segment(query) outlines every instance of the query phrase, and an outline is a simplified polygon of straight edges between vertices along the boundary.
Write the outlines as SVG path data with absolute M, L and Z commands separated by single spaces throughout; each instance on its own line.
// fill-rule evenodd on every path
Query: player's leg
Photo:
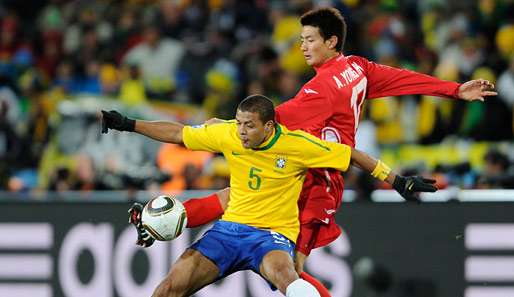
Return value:
M 186 227 L 191 228 L 203 225 L 219 218 L 227 207 L 229 199 L 230 188 L 226 188 L 215 193 L 205 197 L 197 198 L 193 198 L 186 201 L 183 204 L 186 210 L 187 218 L 188 218 Z M 138 236 L 136 244 L 146 248 L 151 246 L 155 241 L 144 228 L 141 222 L 141 218 L 143 207 L 140 203 L 134 203 L 128 211 L 129 213 L 129 222 L 135 226 Z
M 307 224 L 302 224 L 300 228 L 300 233 L 297 242 L 295 253 L 295 269 L 300 277 L 315 287 L 321 297 L 330 297 L 330 293 L 326 287 L 319 281 L 308 273 L 304 271 L 304 266 L 308 256 L 314 247 L 316 242 L 317 236 L 319 232 L 321 225 L 317 223 L 311 223 Z
M 296 243 L 295 258 L 295 268 L 299 276 L 304 270 L 304 266 L 307 258 L 311 252 L 314 248 L 319 230 L 320 228 L 320 224 L 316 222 L 308 222 L 310 223 L 300 224 L 300 232 Z
M 216 280 L 219 274 L 218 267 L 210 260 L 194 249 L 187 249 L 172 267 L 170 271 L 163 281 L 158 286 L 155 290 L 152 296 L 155 297 L 176 297 L 189 296 L 200 289 Z
M 316 297 L 320 296 L 316 288 L 309 283 L 299 277 L 295 270 L 293 260 L 288 252 L 281 250 L 274 250 L 267 253 L 262 260 L 260 267 L 260 274 L 281 291 L 284 294 L 288 297 Z
M 194 198 L 188 200 L 183 203 L 186 210 L 188 220 L 187 221 L 187 226 L 185 227 L 191 228 L 200 226 L 206 224 L 215 220 L 219 218 L 227 207 L 229 199 L 230 188 L 226 188 L 206 197 Z
M 300 196 L 299 204 L 300 216 L 300 232 L 296 243 L 295 260 L 295 268 L 300 277 L 313 285 L 318 291 L 322 297 L 329 297 L 330 294 L 327 288 L 319 281 L 304 271 L 304 266 L 308 256 L 314 248 L 327 245 L 338 237 L 341 232 L 334 219 L 335 211 L 340 204 L 344 185 L 344 181 L 339 173 L 330 172 L 330 185 L 328 188 L 325 178 L 326 175 L 320 174 L 314 174 L 315 170 L 310 170 Z

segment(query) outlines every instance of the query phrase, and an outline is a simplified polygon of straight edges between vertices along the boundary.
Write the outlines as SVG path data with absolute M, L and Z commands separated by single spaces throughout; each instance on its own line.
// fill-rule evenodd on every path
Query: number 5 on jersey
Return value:
M 249 173 L 249 178 L 248 185 L 250 189 L 255 190 L 259 190 L 261 185 L 261 178 L 258 174 L 263 171 L 261 169 L 253 167 L 251 167 Z
M 362 105 L 364 101 L 365 95 L 366 97 L 367 78 L 363 77 L 352 89 L 351 103 L 351 107 L 353 110 L 355 123 L 354 121 L 354 131 L 356 131 L 358 126 L 360 115 Z

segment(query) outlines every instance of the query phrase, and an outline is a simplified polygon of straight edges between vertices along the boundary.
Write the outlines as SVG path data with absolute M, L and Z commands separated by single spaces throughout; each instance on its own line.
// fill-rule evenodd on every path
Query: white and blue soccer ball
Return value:
M 172 240 L 179 236 L 187 225 L 187 219 L 185 207 L 179 200 L 174 197 L 165 195 L 161 195 L 148 201 L 148 202 L 143 209 L 142 216 L 142 222 L 143 226 L 155 240 L 164 241 Z

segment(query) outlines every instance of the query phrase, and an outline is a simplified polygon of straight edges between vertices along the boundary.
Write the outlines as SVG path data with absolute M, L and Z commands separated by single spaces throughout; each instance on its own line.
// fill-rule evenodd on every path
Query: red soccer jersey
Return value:
M 444 97 L 455 97 L 460 84 L 453 82 L 445 81 L 426 75 L 407 70 L 377 64 L 359 56 L 347 56 L 341 55 L 333 58 L 317 68 L 315 77 L 305 84 L 295 97 L 276 107 L 277 121 L 284 125 L 291 130 L 300 129 L 326 140 L 347 144 L 353 147 L 355 146 L 355 135 L 364 98 L 374 98 L 412 94 L 420 94 Z

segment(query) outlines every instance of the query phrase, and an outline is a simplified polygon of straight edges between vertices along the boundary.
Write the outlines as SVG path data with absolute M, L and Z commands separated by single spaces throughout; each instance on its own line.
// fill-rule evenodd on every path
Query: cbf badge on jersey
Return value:
M 280 169 L 284 169 L 286 166 L 287 161 L 286 157 L 280 156 L 276 156 L 275 160 L 275 164 L 276 168 Z

